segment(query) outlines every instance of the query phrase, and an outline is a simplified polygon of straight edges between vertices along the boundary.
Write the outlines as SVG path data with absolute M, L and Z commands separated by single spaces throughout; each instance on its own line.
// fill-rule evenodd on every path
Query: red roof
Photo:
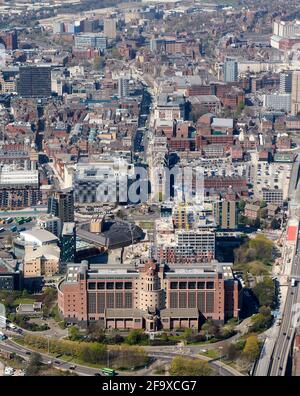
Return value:
M 286 240 L 289 241 L 295 241 L 297 237 L 297 235 L 298 227 L 296 226 L 288 226 L 287 231 L 287 235 Z

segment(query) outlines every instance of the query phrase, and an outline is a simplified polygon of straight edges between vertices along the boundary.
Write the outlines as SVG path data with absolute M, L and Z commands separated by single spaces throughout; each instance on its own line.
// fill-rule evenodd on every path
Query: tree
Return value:
M 253 335 L 254 336 L 249 336 L 246 341 L 246 344 L 243 350 L 243 354 L 246 356 L 249 361 L 253 361 L 258 358 L 258 357 L 260 353 L 260 348 L 259 343 L 257 337 Z
M 208 363 L 200 360 L 194 360 L 178 356 L 174 358 L 173 358 L 171 363 L 170 370 L 170 375 L 175 376 L 208 376 L 212 374 L 212 370 L 209 366 Z
M 213 337 L 218 336 L 220 328 L 219 330 L 219 328 L 213 321 L 212 319 L 208 319 L 202 326 L 202 330 L 208 333 L 208 335 L 212 336 Z
M 75 341 L 81 339 L 81 335 L 79 330 L 77 326 L 71 326 L 68 331 L 69 337 L 70 340 Z
M 38 373 L 42 365 L 42 357 L 39 353 L 33 352 L 30 357 L 29 363 L 27 367 L 26 368 L 25 375 L 30 376 L 36 376 Z
M 273 218 L 271 222 L 270 227 L 275 230 L 280 229 L 281 227 L 281 221 L 279 219 Z
M 256 284 L 252 290 L 258 301 L 260 306 L 274 307 L 276 304 L 276 286 L 274 281 L 269 277 L 264 277 L 263 281 Z
M 243 211 L 246 205 L 246 202 L 242 200 L 241 199 L 238 203 L 238 209 L 241 211 Z
M 149 339 L 147 334 L 145 334 L 143 330 L 137 329 L 135 330 L 131 330 L 126 338 L 125 342 L 130 345 L 145 344 L 147 344 Z
M 235 343 L 231 343 L 226 347 L 225 352 L 225 354 L 228 360 L 234 361 L 235 360 L 238 358 L 241 352 L 238 347 Z

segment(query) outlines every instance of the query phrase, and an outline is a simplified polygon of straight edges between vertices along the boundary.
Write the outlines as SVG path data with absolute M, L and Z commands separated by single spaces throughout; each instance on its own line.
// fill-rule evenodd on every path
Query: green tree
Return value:
M 247 338 L 245 346 L 243 350 L 243 354 L 246 356 L 249 361 L 253 361 L 257 358 L 258 358 L 260 352 L 260 348 L 259 343 L 257 337 L 253 335 L 254 336 L 250 336 Z
M 126 343 L 130 345 L 147 344 L 149 339 L 147 334 L 145 334 L 143 330 L 137 329 L 133 330 L 131 330 L 125 340 Z
M 68 330 L 69 339 L 73 341 L 74 341 L 78 340 L 82 338 L 79 330 L 77 326 L 71 326 Z
M 265 306 L 273 308 L 276 304 L 276 286 L 274 281 L 269 277 L 264 277 L 263 281 L 260 282 L 256 284 L 252 290 L 257 299 L 258 299 L 260 306 Z
M 36 376 L 38 373 L 42 365 L 42 357 L 39 353 L 33 352 L 30 357 L 30 359 L 25 371 L 25 375 L 28 376 Z
M 212 370 L 209 366 L 208 363 L 200 360 L 194 360 L 178 356 L 174 358 L 173 357 L 169 371 L 171 376 L 208 376 L 212 375 Z

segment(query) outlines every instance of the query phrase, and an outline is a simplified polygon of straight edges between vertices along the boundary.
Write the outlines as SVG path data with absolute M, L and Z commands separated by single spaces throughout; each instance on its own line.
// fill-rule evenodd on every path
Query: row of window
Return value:
M 103 289 L 111 290 L 115 290 L 113 289 L 119 290 L 123 289 L 130 290 L 132 289 L 132 282 L 88 282 L 88 289 L 91 290 L 105 290 Z
M 193 292 L 189 293 L 179 292 L 170 292 L 170 308 L 176 309 L 177 308 L 198 308 L 202 312 L 214 312 L 214 298 L 215 300 L 214 292 L 197 292 L 199 293 Z
M 209 281 L 205 282 L 206 281 L 201 281 L 199 282 L 170 282 L 170 289 L 210 289 L 214 289 L 214 282 Z
M 112 309 L 131 309 L 133 306 L 133 295 L 129 292 L 124 293 L 88 293 L 88 314 L 95 313 L 103 313 L 107 308 Z

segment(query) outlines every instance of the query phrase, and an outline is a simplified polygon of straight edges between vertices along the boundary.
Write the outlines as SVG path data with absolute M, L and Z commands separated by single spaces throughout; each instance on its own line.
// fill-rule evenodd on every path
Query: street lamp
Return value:
M 239 317 L 239 313 L 241 310 L 239 307 L 237 310 L 237 315 L 238 325 L 240 320 Z

